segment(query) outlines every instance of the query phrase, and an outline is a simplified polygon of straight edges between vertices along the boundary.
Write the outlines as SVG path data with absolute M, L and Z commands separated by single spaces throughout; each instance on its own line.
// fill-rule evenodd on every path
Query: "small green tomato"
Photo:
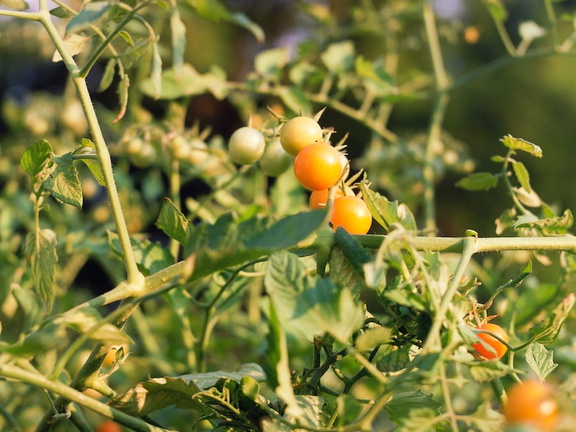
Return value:
M 288 153 L 286 153 L 281 144 L 279 139 L 275 139 L 268 143 L 261 159 L 259 160 L 258 165 L 261 171 L 266 175 L 272 177 L 276 177 L 285 172 L 290 166 L 293 159 Z
M 263 155 L 265 148 L 265 139 L 261 132 L 257 129 L 246 126 L 235 131 L 230 138 L 228 149 L 230 159 L 234 162 L 241 165 L 249 165 L 258 161 Z

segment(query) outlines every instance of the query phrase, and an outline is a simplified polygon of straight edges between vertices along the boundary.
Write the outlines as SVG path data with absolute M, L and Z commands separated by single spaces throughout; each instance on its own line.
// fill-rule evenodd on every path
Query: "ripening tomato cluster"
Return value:
M 342 227 L 352 234 L 366 234 L 371 227 L 372 215 L 362 198 L 353 194 L 348 186 L 343 189 L 348 163 L 346 156 L 324 139 L 323 129 L 315 119 L 305 116 L 297 116 L 285 122 L 280 129 L 279 136 L 266 139 L 262 132 L 256 128 L 249 126 L 239 128 L 231 136 L 228 143 L 228 153 L 231 161 L 240 165 L 256 165 L 267 176 L 275 177 L 285 172 L 293 161 L 294 174 L 299 183 L 311 192 L 310 207 L 315 210 L 327 206 L 329 190 L 333 190 L 334 197 L 330 221 L 334 229 Z

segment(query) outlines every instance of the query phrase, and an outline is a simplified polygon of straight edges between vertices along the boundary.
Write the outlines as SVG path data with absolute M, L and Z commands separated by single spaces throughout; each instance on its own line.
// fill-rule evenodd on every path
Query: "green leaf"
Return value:
M 545 319 L 538 325 L 530 329 L 530 331 L 533 335 L 533 341 L 546 345 L 550 344 L 554 342 L 564 322 L 567 318 L 576 300 L 576 296 L 574 293 L 570 293 L 554 310 L 549 312 Z
M 512 164 L 514 172 L 521 186 L 529 193 L 532 189 L 530 183 L 530 178 L 529 173 L 527 169 L 523 163 L 519 161 L 513 161 Z
M 203 74 L 198 73 L 194 67 L 185 62 L 177 71 L 173 68 L 164 71 L 161 75 L 161 92 L 158 94 L 155 93 L 153 82 L 150 78 L 142 81 L 141 88 L 146 95 L 156 97 L 160 99 L 175 99 L 183 97 L 202 94 L 210 92 L 217 98 L 222 99 L 228 92 L 228 87 L 225 74 L 221 70 L 212 68 L 210 72 Z
M 184 64 L 184 57 L 187 44 L 186 31 L 186 27 L 181 18 L 178 8 L 173 8 L 170 17 L 170 24 L 172 47 L 172 66 L 177 76 Z
M 287 87 L 278 87 L 278 95 L 281 99 L 284 104 L 292 111 L 299 114 L 308 115 L 312 112 L 312 106 L 310 102 L 304 92 L 300 87 L 296 86 L 291 86 Z
M 29 6 L 27 2 L 23 0 L 0 0 L 0 5 L 4 6 L 10 9 L 19 10 L 24 10 L 29 8 Z
M 18 356 L 24 356 L 29 357 L 41 353 L 46 353 L 56 348 L 61 347 L 63 341 L 66 337 L 66 333 L 61 325 L 54 322 L 50 322 L 37 330 L 27 335 L 17 342 L 11 345 L 5 346 L 0 345 L 0 351 L 9 353 Z
M 499 378 L 503 377 L 513 372 L 513 369 L 509 366 L 505 364 L 500 361 L 494 360 L 496 361 L 487 361 L 475 362 L 470 365 L 470 372 L 473 379 L 478 382 L 487 382 Z
M 261 76 L 278 80 L 281 78 L 282 69 L 288 64 L 289 58 L 289 48 L 285 46 L 283 47 L 275 48 L 263 51 L 257 54 L 255 61 L 255 71 Z
M 389 414 L 392 421 L 396 423 L 398 422 L 403 418 L 409 418 L 412 410 L 419 409 L 426 409 L 439 415 L 440 404 L 434 400 L 432 396 L 424 393 L 420 390 L 403 392 L 394 394 L 391 400 L 386 404 L 385 409 Z
M 424 407 L 416 407 L 410 410 L 408 416 L 399 418 L 397 423 L 398 427 L 395 431 L 402 432 L 427 432 L 443 430 L 445 429 L 438 429 L 438 420 L 437 418 L 438 414 L 437 410 Z
M 190 257 L 194 264 L 192 279 L 196 279 L 220 270 L 247 262 L 261 257 L 275 251 L 296 246 L 300 242 L 308 237 L 324 224 L 325 211 L 321 210 L 288 216 L 276 222 L 269 218 L 254 217 L 238 223 L 230 212 L 220 216 L 214 224 L 202 223 L 193 229 L 188 229 L 188 236 L 184 246 L 185 256 Z
M 323 63 L 329 71 L 342 73 L 351 71 L 354 67 L 355 53 L 355 48 L 352 41 L 347 40 L 330 44 L 326 50 L 320 56 Z
M 546 309 L 555 300 L 560 288 L 556 283 L 544 283 L 538 285 L 535 287 L 527 287 L 520 291 L 518 298 L 513 303 L 513 311 L 516 325 L 522 326 L 531 322 L 541 311 Z
M 67 153 L 62 156 L 57 156 L 53 157 L 54 169 L 50 176 L 44 183 L 45 187 L 51 194 L 54 198 L 78 208 L 82 208 L 83 198 L 81 183 L 76 169 L 73 163 L 73 158 L 71 153 Z
M 117 91 L 119 106 L 120 107 L 119 112 L 114 122 L 115 123 L 122 119 L 127 109 L 129 93 L 128 92 L 130 85 L 130 80 L 129 75 L 125 74 L 121 77 L 121 80 L 117 88 Z
M 500 413 L 491 408 L 491 403 L 488 401 L 478 407 L 475 412 L 471 413 L 468 417 L 470 423 L 476 425 L 477 429 L 482 432 L 500 432 L 504 430 L 504 416 Z
M 493 188 L 497 186 L 499 177 L 489 172 L 478 172 L 469 175 L 463 178 L 456 182 L 456 186 L 468 190 L 473 191 L 477 191 L 488 190 Z
M 356 348 L 360 351 L 368 351 L 387 343 L 391 341 L 392 332 L 391 329 L 386 328 L 382 327 L 375 327 L 364 331 L 356 338 L 355 343 Z
M 162 85 L 162 59 L 160 55 L 158 45 L 158 41 L 156 40 L 151 44 L 152 52 L 152 58 L 150 74 L 150 79 L 152 84 L 153 90 L 153 97 L 158 98 L 161 93 Z
M 240 384 L 244 383 L 243 388 L 254 388 L 258 382 L 266 381 L 266 377 L 261 367 L 253 362 L 241 366 L 236 372 L 216 371 L 204 373 L 190 374 L 174 377 L 166 377 L 150 379 L 138 384 L 112 399 L 107 403 L 112 407 L 117 408 L 128 414 L 136 416 L 142 416 L 171 405 L 181 408 L 195 408 L 204 413 L 208 412 L 206 406 L 194 397 L 199 393 L 215 386 L 223 379 L 230 380 Z M 252 381 L 246 380 L 248 376 Z
M 362 327 L 364 320 L 364 311 L 362 306 L 354 301 L 353 296 L 350 290 L 337 288 L 330 280 L 306 276 L 304 266 L 296 256 L 288 252 L 278 252 L 269 257 L 264 283 L 282 325 L 309 340 L 316 336 L 328 333 L 340 341 L 347 341 L 355 331 Z
M 11 287 L 11 292 L 20 308 L 23 316 L 24 322 L 22 326 L 22 331 L 26 332 L 38 325 L 44 316 L 44 309 L 42 301 L 35 291 L 28 289 L 24 289 L 17 286 Z
M 413 214 L 405 204 L 399 204 L 398 201 L 390 201 L 385 197 L 373 191 L 365 184 L 361 182 L 360 187 L 363 198 L 371 212 L 374 219 L 383 227 L 388 230 L 391 225 L 396 224 L 402 225 L 406 230 L 411 231 L 417 230 L 416 222 Z
M 265 231 L 249 238 L 245 243 L 246 247 L 250 248 L 268 250 L 277 250 L 294 246 L 300 241 L 305 239 L 323 224 L 327 214 L 326 210 L 314 210 L 309 212 L 292 215 L 283 218 L 276 222 Z
M 527 363 L 532 370 L 542 382 L 558 365 L 553 362 L 553 352 L 548 350 L 540 343 L 536 342 L 528 346 L 526 353 L 526 359 Z
M 35 290 L 42 300 L 46 311 L 51 311 L 55 295 L 55 270 L 58 259 L 56 249 L 57 240 L 56 233 L 48 228 L 28 233 L 26 240 L 26 252 L 31 265 L 32 275 L 35 285 Z
M 216 22 L 226 21 L 244 28 L 250 31 L 260 43 L 264 41 L 264 33 L 260 27 L 249 19 L 244 13 L 231 13 L 223 6 L 219 0 L 188 0 L 188 4 L 195 8 L 199 15 L 208 20 Z
M 514 226 L 515 229 L 524 228 L 532 228 L 537 229 L 545 233 L 564 234 L 572 226 L 574 221 L 572 212 L 568 209 L 566 209 L 562 216 L 558 216 L 550 218 L 532 220 L 532 219 L 527 220 L 519 217 L 516 224 Z
M 50 14 L 58 18 L 62 19 L 66 19 L 70 18 L 75 15 L 72 12 L 65 8 L 61 7 L 57 7 L 50 10 Z M 0 0 L 0 4 L 3 1 L 5 0 Z
M 67 51 L 71 56 L 75 56 L 85 50 L 86 46 L 90 39 L 89 37 L 83 35 L 75 34 L 69 34 L 64 40 L 64 45 Z M 62 61 L 61 53 L 57 50 L 53 53 L 52 61 L 56 63 Z
M 174 260 L 169 250 L 163 246 L 160 242 L 152 242 L 146 238 L 138 239 L 131 237 L 131 244 L 138 267 L 146 276 L 157 272 L 173 264 Z M 110 247 L 118 256 L 122 257 L 122 249 L 117 234 L 109 231 L 108 236 Z
M 95 145 L 92 141 L 86 138 L 82 138 L 81 143 L 72 153 L 72 156 L 80 159 L 87 166 L 94 177 L 100 186 L 105 186 L 106 184 L 103 172 L 101 166 L 99 162 L 96 158 L 97 155 Z
M 117 61 L 116 59 L 112 58 L 107 63 L 105 68 L 98 88 L 98 92 L 103 92 L 108 89 L 113 82 Z
M 78 310 L 71 314 L 66 314 L 64 319 L 59 321 L 69 326 L 80 333 L 85 334 L 91 339 L 104 344 L 118 345 L 127 344 L 133 344 L 134 342 L 126 333 L 117 327 L 110 323 L 102 323 L 103 318 L 99 312 L 95 309 L 90 307 L 86 307 Z
M 542 158 L 542 150 L 539 146 L 532 143 L 523 139 L 512 137 L 511 135 L 507 135 L 499 140 L 507 147 L 514 150 L 520 150 L 528 153 L 535 157 Z
M 156 226 L 169 236 L 183 245 L 186 241 L 187 235 L 188 221 L 185 216 L 175 205 L 169 198 L 165 198 L 165 199 L 156 222 Z
M 52 147 L 47 140 L 40 140 L 28 147 L 24 152 L 20 162 L 26 173 L 32 178 L 34 182 L 38 182 L 43 183 L 49 176 L 53 169 L 52 163 L 53 151 Z
M 112 2 L 102 1 L 95 1 L 95 2 L 84 3 L 84 8 L 74 17 L 69 22 L 66 28 L 66 33 L 78 33 L 88 29 L 104 16 L 112 6 Z

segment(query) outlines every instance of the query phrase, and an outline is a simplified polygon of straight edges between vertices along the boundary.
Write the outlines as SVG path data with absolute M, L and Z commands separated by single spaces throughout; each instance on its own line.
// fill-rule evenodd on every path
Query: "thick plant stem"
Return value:
M 40 2 L 40 16 L 39 21 L 44 27 L 54 44 L 71 76 L 86 117 L 94 142 L 105 181 L 111 207 L 117 230 L 126 268 L 128 283 L 135 286 L 143 286 L 144 278 L 138 269 L 130 241 L 129 235 L 113 173 L 111 159 L 88 89 L 85 78 L 81 76 L 79 68 L 66 48 L 62 39 L 51 20 L 45 0 Z
M 127 426 L 132 430 L 140 432 L 165 432 L 166 429 L 156 427 L 149 424 L 138 418 L 133 417 L 103 403 L 71 388 L 62 382 L 50 380 L 40 374 L 9 364 L 0 365 L 0 375 L 34 385 L 60 395 L 77 403 L 97 413 L 107 417 L 112 418 L 116 421 Z

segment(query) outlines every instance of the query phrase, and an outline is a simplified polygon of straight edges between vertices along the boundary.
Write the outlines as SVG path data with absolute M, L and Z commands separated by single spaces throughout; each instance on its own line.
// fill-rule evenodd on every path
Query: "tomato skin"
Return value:
M 372 221 L 372 216 L 366 204 L 361 198 L 354 196 L 343 196 L 334 200 L 334 202 L 330 221 L 335 231 L 340 226 L 351 234 L 364 235 L 369 231 Z
M 312 191 L 309 198 L 309 205 L 311 209 L 321 209 L 325 208 L 327 203 L 329 189 L 323 189 L 325 190 Z M 336 189 L 334 199 L 344 196 L 344 192 L 340 188 Z
M 481 332 L 477 334 L 478 338 L 482 340 L 485 344 L 492 348 L 490 351 L 486 346 L 479 342 L 473 345 L 472 347 L 477 354 L 482 357 L 489 360 L 498 359 L 504 356 L 507 350 L 507 346 L 488 333 Z M 476 328 L 479 330 L 485 330 L 490 332 L 507 342 L 508 342 L 508 336 L 504 329 L 497 325 L 492 323 L 486 323 Z
M 299 183 L 305 188 L 313 191 L 328 189 L 334 185 L 339 179 L 342 173 L 342 169 L 340 153 L 328 143 L 316 143 L 307 146 L 299 152 L 294 161 L 294 173 Z
M 238 129 L 231 135 L 228 146 L 228 150 L 230 158 L 232 161 L 241 165 L 249 165 L 258 161 L 263 155 L 265 148 L 265 139 L 261 132 L 257 129 L 247 126 Z
M 279 140 L 275 139 L 268 143 L 264 152 L 257 165 L 264 174 L 270 177 L 276 177 L 285 172 L 290 166 L 292 162 L 292 157 L 284 151 Z
M 508 423 L 512 425 L 523 425 L 536 427 L 538 431 L 544 432 L 553 431 L 558 421 L 559 413 L 559 409 L 558 404 L 554 397 L 554 388 L 548 384 L 535 380 L 529 380 L 522 383 L 515 384 L 508 392 L 508 401 L 504 404 L 503 413 Z
M 123 430 L 121 426 L 111 420 L 103 420 L 98 426 L 95 430 L 95 432 L 122 432 Z
M 299 116 L 291 119 L 283 125 L 280 131 L 280 142 L 285 151 L 292 156 L 296 156 L 302 149 L 311 144 L 317 142 L 321 142 L 323 137 L 322 129 L 318 123 L 312 118 L 304 116 Z

